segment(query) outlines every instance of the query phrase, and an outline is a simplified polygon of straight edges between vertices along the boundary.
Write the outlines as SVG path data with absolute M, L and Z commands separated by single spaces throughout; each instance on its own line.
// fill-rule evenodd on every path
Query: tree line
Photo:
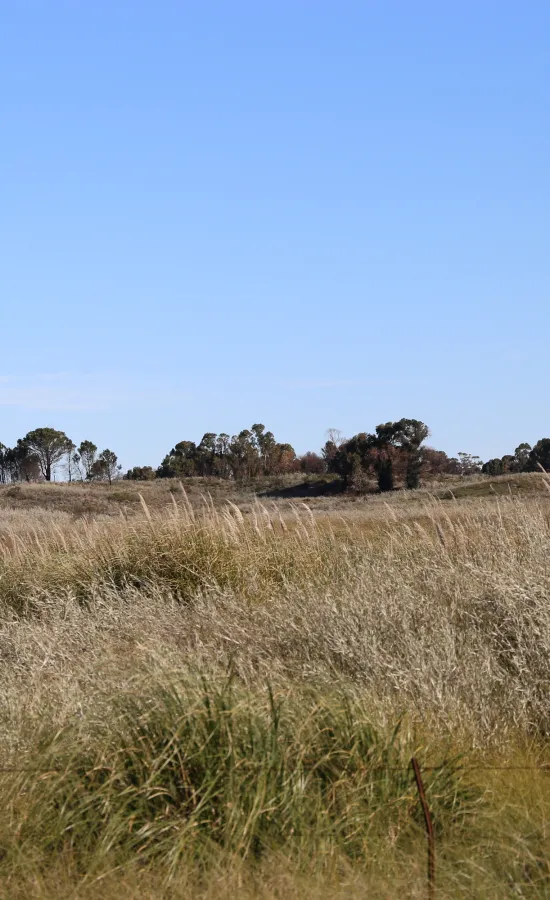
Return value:
M 78 447 L 64 432 L 48 427 L 44 427 L 29 431 L 24 438 L 18 439 L 15 447 L 10 448 L 0 443 L 0 483 L 7 483 L 44 481 L 50 482 L 60 468 L 66 480 L 108 481 L 109 485 L 122 473 L 116 454 L 108 448 L 100 452 L 97 446 L 90 440 L 83 440 Z
M 477 456 L 462 451 L 454 458 L 425 444 L 430 435 L 429 427 L 420 420 L 404 418 L 378 425 L 372 433 L 360 432 L 348 440 L 336 429 L 329 429 L 325 443 L 319 453 L 311 450 L 299 457 L 290 443 L 282 443 L 262 424 L 255 424 L 235 435 L 207 432 L 198 444 L 189 440 L 180 441 L 170 450 L 156 469 L 150 466 L 135 466 L 123 476 L 116 453 L 108 449 L 102 451 L 90 440 L 84 440 L 77 446 L 64 432 L 48 427 L 32 430 L 11 449 L 0 443 L 0 483 L 51 481 L 58 471 L 66 481 L 112 481 L 121 477 L 130 480 L 144 481 L 165 478 L 211 477 L 244 482 L 262 477 L 296 473 L 311 475 L 329 474 L 339 478 L 344 488 L 358 492 L 376 487 L 381 491 L 390 491 L 400 486 L 416 490 L 423 479 L 444 475 L 466 475 L 480 473 L 494 476 L 508 473 L 550 470 L 550 439 L 544 437 L 533 446 L 521 443 L 512 454 L 484 462 Z
M 495 476 L 509 473 L 532 472 L 541 470 L 550 471 L 550 438 L 543 438 L 532 447 L 527 443 L 521 443 L 515 450 L 513 455 L 505 455 L 501 458 L 493 458 L 482 465 L 481 470 L 484 474 Z
M 264 476 L 271 476 L 300 470 L 300 462 L 291 444 L 278 442 L 271 431 L 266 431 L 264 424 L 254 424 L 250 429 L 246 429 L 231 437 L 225 433 L 206 433 L 198 445 L 191 441 L 180 441 L 165 457 L 156 472 L 156 476 L 162 478 L 195 476 L 214 477 L 244 481 Z

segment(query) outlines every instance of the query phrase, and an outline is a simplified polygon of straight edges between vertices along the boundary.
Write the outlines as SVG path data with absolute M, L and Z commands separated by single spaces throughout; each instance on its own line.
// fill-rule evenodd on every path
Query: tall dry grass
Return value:
M 6 518 L 0 524 L 0 674 L 0 745 L 6 765 L 27 771 L 0 773 L 0 889 L 12 896 L 252 896 L 393 896 L 400 890 L 419 897 L 425 888 L 423 834 L 407 760 L 414 751 L 425 763 L 442 766 L 426 778 L 437 824 L 441 897 L 550 896 L 548 856 L 549 783 L 544 770 L 488 771 L 486 765 L 540 766 L 549 762 L 550 508 L 543 497 L 481 499 L 444 504 L 426 496 L 421 501 L 365 505 L 361 513 L 312 515 L 305 507 L 256 504 L 246 516 L 234 505 L 193 507 L 181 493 L 169 509 L 116 520 L 74 521 L 56 514 Z

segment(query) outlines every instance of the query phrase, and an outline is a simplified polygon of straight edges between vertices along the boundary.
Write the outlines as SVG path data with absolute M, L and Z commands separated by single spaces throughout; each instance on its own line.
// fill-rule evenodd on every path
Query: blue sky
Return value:
M 421 418 L 432 428 L 431 443 L 453 455 L 461 449 L 488 457 L 509 452 L 521 441 L 550 435 L 548 373 L 550 326 L 550 3 L 501 0 L 337 2 L 302 0 L 181 2 L 13 0 L 0 6 L 1 143 L 0 237 L 1 241 L 0 441 L 11 444 L 31 428 L 48 424 L 115 450 L 125 465 L 156 464 L 178 439 L 199 440 L 205 431 L 234 433 L 260 420 L 300 452 L 321 447 L 327 427 L 339 427 L 347 436 L 401 416 Z

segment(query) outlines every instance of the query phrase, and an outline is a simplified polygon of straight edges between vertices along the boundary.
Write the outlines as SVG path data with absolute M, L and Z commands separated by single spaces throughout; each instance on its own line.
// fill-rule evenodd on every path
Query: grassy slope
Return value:
M 100 506 L 120 503 L 104 487 L 29 486 L 34 508 L 3 506 L 0 516 L 0 600 L 3 624 L 0 634 L 0 743 L 5 764 L 32 770 L 3 773 L 0 782 L 0 894 L 12 897 L 353 897 L 424 896 L 424 839 L 408 763 L 411 754 L 444 767 L 426 776 L 438 834 L 439 897 L 542 897 L 550 895 L 549 844 L 550 789 L 547 774 L 528 770 L 463 772 L 459 763 L 533 765 L 549 762 L 550 560 L 549 506 L 542 478 L 521 478 L 522 496 L 475 497 L 476 479 L 459 486 L 475 495 L 446 503 L 422 493 L 354 502 L 345 498 L 319 499 L 317 514 L 282 503 L 255 506 L 243 497 L 244 509 L 188 502 L 162 485 L 143 485 L 149 508 L 137 501 L 133 515 L 85 520 L 65 505 L 80 491 Z
M 179 482 L 163 479 L 153 482 L 137 482 L 119 481 L 112 485 L 79 483 L 23 484 L 10 486 L 0 485 L 0 510 L 46 511 L 65 514 L 77 518 L 95 518 L 102 516 L 130 515 L 140 511 L 140 494 L 145 497 L 148 506 L 154 510 L 166 509 L 171 503 L 172 494 L 178 496 L 181 491 Z M 272 500 L 292 500 L 308 502 L 313 509 L 347 508 L 353 502 L 402 502 L 404 492 L 398 491 L 383 498 L 376 494 L 358 495 L 340 493 L 340 484 L 330 476 L 311 476 L 292 475 L 258 479 L 239 485 L 219 479 L 188 478 L 184 482 L 185 490 L 192 505 L 200 505 L 206 495 L 217 505 L 222 505 L 229 500 L 246 507 L 257 497 Z M 531 473 L 490 478 L 483 476 L 460 478 L 449 476 L 426 483 L 421 491 L 406 495 L 409 500 L 429 494 L 441 499 L 491 497 L 503 495 L 535 495 L 546 491 L 543 474 Z
M 121 512 L 128 515 L 140 510 L 140 494 L 145 497 L 148 505 L 153 510 L 163 509 L 170 505 L 172 495 L 181 493 L 180 482 L 173 480 L 160 479 L 153 482 L 136 482 L 121 480 L 111 486 L 101 483 L 92 484 L 79 482 L 67 483 L 0 485 L 0 510 L 48 511 L 66 514 L 78 518 L 96 518 L 100 516 L 119 516 Z M 246 506 L 256 495 L 276 498 L 316 496 L 331 492 L 332 477 L 291 475 L 259 479 L 238 485 L 226 480 L 211 478 L 189 478 L 184 481 L 186 494 L 194 505 L 199 505 L 206 495 L 219 505 L 229 500 Z
M 523 473 L 525 474 L 507 475 L 492 477 L 480 476 L 462 481 L 458 479 L 446 489 L 441 489 L 436 493 L 441 499 L 490 497 L 495 496 L 523 496 L 548 492 L 548 482 L 541 473 Z

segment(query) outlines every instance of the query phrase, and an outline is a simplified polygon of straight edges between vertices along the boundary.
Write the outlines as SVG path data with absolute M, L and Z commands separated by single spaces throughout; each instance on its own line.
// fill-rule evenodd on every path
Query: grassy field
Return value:
M 550 586 L 550 485 L 543 475 L 437 482 L 421 492 L 349 498 L 314 482 L 257 484 L 237 495 L 228 483 L 192 481 L 186 494 L 177 483 L 0 487 L 0 751 L 0 896 L 19 898 L 360 898 L 426 897 L 425 835 L 409 761 L 413 754 L 421 761 L 436 831 L 438 898 L 550 898 L 550 774 Z

